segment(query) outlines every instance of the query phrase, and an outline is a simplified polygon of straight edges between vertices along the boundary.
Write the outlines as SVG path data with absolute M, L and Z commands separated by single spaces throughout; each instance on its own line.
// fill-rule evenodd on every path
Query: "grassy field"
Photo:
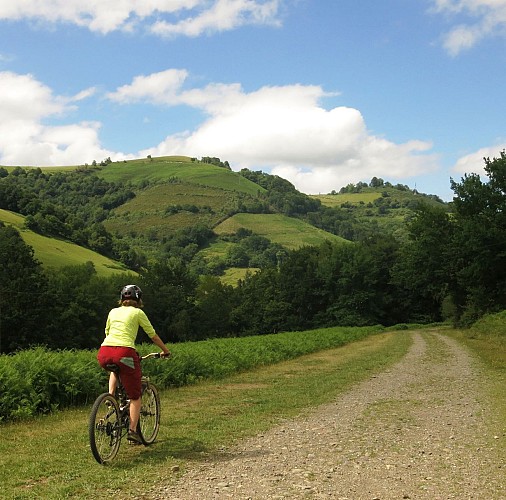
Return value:
M 217 223 L 223 218 L 223 214 L 229 209 L 237 206 L 237 193 L 218 188 L 187 183 L 171 183 L 152 186 L 138 192 L 134 198 L 114 210 L 112 216 L 103 223 L 106 229 L 121 234 L 130 234 L 134 232 L 141 234 L 145 233 L 146 227 L 150 227 L 160 237 L 166 236 L 177 230 L 201 224 L 212 226 Z M 192 208 L 196 209 L 193 213 Z
M 304 413 L 307 409 L 331 400 L 353 384 L 385 369 L 404 355 L 410 344 L 410 336 L 403 332 L 382 333 L 342 347 L 300 357 L 294 360 L 254 370 L 215 381 L 177 389 L 165 390 L 162 394 L 162 423 L 158 441 L 148 448 L 123 445 L 115 462 L 107 467 L 98 465 L 92 457 L 87 441 L 87 421 L 90 408 L 62 412 L 22 423 L 1 425 L 2 439 L 0 443 L 0 481 L 2 485 L 2 499 L 18 499 L 103 498 L 111 495 L 122 498 L 140 495 L 162 478 L 169 480 L 178 472 L 171 472 L 176 465 L 184 470 L 186 460 L 209 456 L 221 446 L 230 444 L 243 437 L 253 435 L 267 429 L 281 420 Z
M 220 235 L 236 233 L 239 228 L 243 228 L 248 229 L 261 236 L 268 238 L 271 242 L 280 244 L 289 249 L 294 249 L 299 248 L 305 245 L 318 245 L 327 240 L 337 243 L 343 243 L 348 241 L 340 237 L 324 231 L 308 224 L 298 219 L 291 218 L 281 214 L 236 214 L 223 222 L 215 228 L 215 232 Z
M 244 279 L 248 273 L 253 274 L 259 271 L 259 268 L 229 268 L 225 270 L 224 275 L 220 277 L 221 282 L 228 285 L 236 286 L 239 281 Z
M 321 201 L 322 204 L 329 207 L 341 207 L 341 205 L 345 203 L 349 203 L 357 205 L 364 203 L 365 204 L 371 203 L 375 200 L 381 197 L 381 193 L 377 192 L 366 192 L 364 193 L 346 193 L 334 195 L 326 194 L 328 195 L 312 195 L 311 197 L 315 198 Z
M 153 181 L 168 180 L 172 178 L 176 178 L 182 181 L 220 188 L 227 190 L 237 191 L 256 196 L 259 191 L 265 191 L 261 187 L 236 173 L 228 169 L 209 164 L 193 161 L 188 157 L 170 157 L 163 157 L 114 162 L 97 171 L 97 175 L 108 181 L 121 182 L 130 182 L 136 185 L 146 180 Z
M 128 272 L 128 270 L 120 263 L 103 256 L 91 250 L 66 241 L 43 236 L 24 228 L 24 217 L 20 215 L 4 210 L 0 209 L 0 220 L 6 224 L 14 226 L 19 232 L 24 241 L 34 249 L 35 258 L 41 262 L 44 267 L 60 268 L 64 266 L 79 265 L 91 261 L 94 265 L 98 275 L 105 276 L 119 272 Z

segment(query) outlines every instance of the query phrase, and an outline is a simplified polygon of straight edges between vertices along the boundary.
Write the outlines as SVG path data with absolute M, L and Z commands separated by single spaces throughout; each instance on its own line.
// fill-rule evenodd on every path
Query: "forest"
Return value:
M 27 227 L 42 234 L 69 240 L 124 262 L 132 272 L 98 276 L 92 263 L 55 269 L 44 268 L 14 226 L 0 223 L 0 353 L 9 353 L 32 346 L 46 346 L 52 349 L 95 349 L 101 344 L 107 311 L 117 303 L 119 289 L 126 283 L 135 282 L 144 290 L 145 310 L 160 336 L 167 342 L 181 342 L 220 337 L 247 336 L 333 326 L 359 326 L 446 322 L 466 327 L 487 313 L 506 309 L 506 155 L 503 150 L 496 159 L 484 158 L 485 180 L 476 174 L 465 175 L 460 181 L 450 180 L 454 196 L 451 204 L 428 203 L 423 195 L 404 224 L 406 237 L 401 238 L 357 219 L 346 207 L 330 208 L 301 193 L 283 179 L 260 172 L 243 171 L 239 174 L 263 188 L 256 198 L 243 197 L 227 212 L 280 213 L 299 218 L 350 241 L 345 244 L 325 243 L 289 250 L 247 230 L 238 231 L 234 237 L 238 245 L 220 263 L 204 263 L 200 251 L 216 238 L 212 224 L 184 227 L 161 239 L 149 235 L 151 254 L 145 254 L 137 236 L 119 235 L 107 230 L 105 224 L 113 210 L 136 196 L 134 185 L 103 180 L 93 169 L 46 173 L 41 169 L 0 169 L 0 208 L 25 215 Z M 256 268 L 248 274 L 235 287 L 224 283 L 219 276 L 227 264 Z M 362 188 L 361 184 L 344 188 L 351 191 Z

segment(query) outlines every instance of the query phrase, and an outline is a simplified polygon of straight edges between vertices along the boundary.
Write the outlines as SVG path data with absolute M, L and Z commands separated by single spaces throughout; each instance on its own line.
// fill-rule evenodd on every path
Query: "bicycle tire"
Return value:
M 157 387 L 150 383 L 148 381 L 142 391 L 141 402 L 141 409 L 139 421 L 137 429 L 144 445 L 149 445 L 153 443 L 157 437 L 160 425 L 160 399 Z
M 93 455 L 99 464 L 105 464 L 113 460 L 116 456 L 120 446 L 122 430 L 120 412 L 118 404 L 115 398 L 110 393 L 103 393 L 95 400 L 90 414 L 88 430 L 89 434 L 90 447 Z

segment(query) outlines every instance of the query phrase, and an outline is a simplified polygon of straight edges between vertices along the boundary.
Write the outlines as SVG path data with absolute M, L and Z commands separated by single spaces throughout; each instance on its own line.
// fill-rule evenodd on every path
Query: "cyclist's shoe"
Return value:
M 128 432 L 127 438 L 129 442 L 129 444 L 136 445 L 141 445 L 142 443 L 141 437 L 140 436 L 137 432 L 130 430 Z

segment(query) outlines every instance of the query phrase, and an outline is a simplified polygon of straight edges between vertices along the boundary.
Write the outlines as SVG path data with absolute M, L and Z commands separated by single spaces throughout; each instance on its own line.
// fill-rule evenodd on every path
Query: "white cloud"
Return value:
M 136 76 L 131 84 L 122 86 L 114 92 L 108 94 L 107 97 L 112 100 L 123 104 L 137 102 L 152 102 L 156 104 L 174 104 L 176 101 L 176 95 L 187 77 L 187 70 L 182 70 L 170 69 L 168 70 L 146 76 Z
M 53 127 L 43 124 L 46 119 L 63 116 L 73 109 L 68 104 L 82 99 L 93 93 L 93 89 L 88 89 L 70 98 L 53 95 L 51 89 L 39 82 L 31 75 L 21 75 L 10 72 L 0 72 L 0 142 L 0 165 L 65 165 L 78 164 L 95 159 L 101 160 L 112 154 L 100 147 L 98 136 L 100 124 L 93 122 L 85 122 L 64 126 Z
M 139 157 L 179 154 L 194 156 L 218 156 L 231 162 L 236 169 L 245 167 L 270 171 L 288 179 L 304 192 L 327 192 L 351 182 L 367 181 L 374 176 L 388 176 L 388 179 L 405 178 L 436 170 L 437 164 L 435 156 L 428 153 L 432 144 L 414 140 L 398 145 L 384 138 L 370 134 L 361 113 L 355 109 L 342 106 L 327 110 L 320 105 L 320 101 L 329 95 L 318 86 L 291 85 L 279 87 L 264 87 L 254 92 L 245 93 L 239 84 L 212 84 L 200 89 L 183 90 L 184 79 L 180 79 L 176 85 L 150 85 L 154 81 L 174 82 L 165 72 L 134 80 L 133 85 L 122 87 L 123 103 L 134 97 L 157 104 L 164 102 L 170 105 L 185 104 L 199 109 L 209 117 L 195 130 L 182 132 L 168 137 L 157 146 L 140 152 Z M 166 100 L 159 91 L 168 88 Z
M 485 165 L 484 158 L 489 158 L 492 160 L 500 157 L 500 152 L 506 149 L 506 141 L 502 142 L 498 142 L 497 145 L 482 148 L 476 151 L 459 158 L 451 170 L 452 172 L 461 176 L 473 173 L 480 175 L 483 179 L 486 174 L 484 168 Z
M 130 0 L 89 0 L 85 2 L 78 0 L 17 0 L 0 2 L 0 19 L 9 20 L 18 20 L 33 19 L 53 23 L 71 23 L 88 29 L 95 32 L 106 34 L 116 30 L 131 31 L 143 25 L 153 33 L 165 36 L 183 35 L 196 36 L 204 32 L 210 32 L 230 30 L 246 24 L 275 24 L 280 0 L 138 0 L 134 3 Z
M 150 30 L 154 33 L 163 36 L 171 37 L 181 35 L 192 37 L 198 36 L 204 33 L 208 33 L 226 31 L 248 24 L 278 24 L 276 17 L 279 5 L 279 0 L 273 0 L 262 3 L 249 0 L 218 0 L 209 8 L 202 11 L 194 17 L 189 17 L 181 21 L 173 23 L 164 20 L 156 22 Z
M 433 10 L 438 13 L 446 13 L 451 16 L 467 18 L 470 21 L 458 25 L 445 34 L 443 42 L 444 47 L 451 55 L 455 56 L 464 50 L 471 48 L 481 40 L 489 36 L 502 35 L 506 34 L 506 0 L 433 0 L 434 7 Z
M 169 136 L 157 146 L 133 154 L 105 151 L 100 142 L 101 123 L 93 121 L 54 126 L 47 125 L 51 119 L 71 116 L 78 103 L 96 93 L 93 86 L 70 97 L 54 95 L 51 89 L 35 79 L 32 75 L 20 75 L 8 72 L 0 73 L 0 163 L 6 165 L 63 165 L 80 164 L 109 157 L 113 159 L 180 154 L 191 156 L 218 156 L 229 161 L 236 170 L 244 167 L 269 171 L 288 179 L 300 190 L 308 193 L 327 192 L 352 182 L 367 181 L 374 176 L 380 176 L 392 181 L 408 178 L 435 170 L 438 165 L 430 143 L 414 140 L 399 144 L 370 133 L 360 112 L 356 109 L 341 106 L 326 110 L 320 102 L 331 95 L 318 86 L 294 85 L 267 87 L 248 93 L 238 84 L 213 83 L 201 88 L 187 88 L 187 70 L 169 70 L 135 78 L 131 82 L 108 94 L 109 99 L 123 105 L 138 102 L 150 103 L 159 108 L 186 105 L 201 111 L 204 117 L 202 123 L 194 129 Z

